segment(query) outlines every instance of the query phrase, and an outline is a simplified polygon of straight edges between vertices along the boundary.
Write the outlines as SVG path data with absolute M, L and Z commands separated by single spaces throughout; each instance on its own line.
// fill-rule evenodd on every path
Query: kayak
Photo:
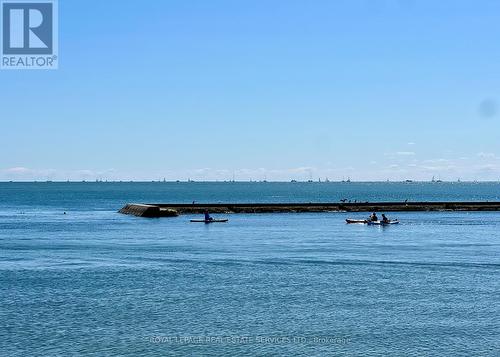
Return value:
M 197 219 L 193 219 L 189 221 L 193 223 L 203 223 L 207 224 L 212 223 L 224 223 L 228 222 L 228 219 L 215 219 L 211 220 Z
M 359 224 L 378 225 L 386 225 L 399 224 L 399 221 L 397 220 L 392 220 L 388 222 L 378 221 L 360 220 L 350 219 L 346 219 L 347 224 Z
M 366 220 L 360 220 L 350 219 L 346 219 L 347 224 L 366 224 L 369 222 Z
M 392 220 L 387 222 L 379 221 L 370 221 L 366 223 L 369 225 L 379 225 L 383 226 L 388 225 L 399 224 L 399 221 L 397 220 Z

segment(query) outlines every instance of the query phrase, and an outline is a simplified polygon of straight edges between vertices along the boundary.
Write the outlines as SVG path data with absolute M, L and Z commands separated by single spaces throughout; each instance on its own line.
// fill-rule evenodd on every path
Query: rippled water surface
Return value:
M 345 191 L 339 186 L 314 185 L 291 188 L 288 184 L 242 184 L 227 188 L 229 184 L 125 184 L 0 184 L 0 355 L 11 356 L 86 355 L 271 355 L 466 355 L 499 356 L 500 349 L 500 213 L 390 213 L 402 224 L 385 228 L 344 224 L 346 217 L 361 218 L 363 213 L 230 215 L 228 224 L 208 225 L 189 223 L 190 216 L 167 219 L 142 219 L 115 213 L 125 202 L 200 201 L 329 201 L 358 192 L 361 200 L 394 200 L 403 196 L 401 184 L 352 187 Z M 483 186 L 470 184 L 469 188 L 425 186 L 415 200 L 456 198 L 467 190 L 467 199 L 495 200 L 499 185 Z

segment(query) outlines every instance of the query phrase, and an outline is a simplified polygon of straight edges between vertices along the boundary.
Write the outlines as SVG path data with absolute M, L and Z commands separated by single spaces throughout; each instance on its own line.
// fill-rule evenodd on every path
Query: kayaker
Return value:
M 208 210 L 206 210 L 204 211 L 205 221 L 212 221 L 213 219 L 209 214 Z
M 384 223 L 388 223 L 391 221 L 384 215 L 386 214 L 382 214 L 382 222 Z
M 374 222 L 378 221 L 378 217 L 377 217 L 376 213 L 372 213 L 372 215 L 370 217 L 370 221 Z

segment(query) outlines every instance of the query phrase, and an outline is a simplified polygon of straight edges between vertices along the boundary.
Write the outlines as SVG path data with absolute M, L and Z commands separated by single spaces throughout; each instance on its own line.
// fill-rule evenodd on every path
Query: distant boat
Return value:
M 378 225 L 384 226 L 387 225 L 392 225 L 399 224 L 399 222 L 397 219 L 393 220 L 390 220 L 386 222 L 382 221 L 359 220 L 357 220 L 359 219 L 346 219 L 346 223 L 349 224 L 359 224 Z
M 413 183 L 413 180 L 407 180 L 404 182 L 409 183 Z
M 190 222 L 193 223 L 203 223 L 207 224 L 216 223 L 227 223 L 228 221 L 228 219 L 214 219 L 210 220 L 198 219 L 191 219 Z

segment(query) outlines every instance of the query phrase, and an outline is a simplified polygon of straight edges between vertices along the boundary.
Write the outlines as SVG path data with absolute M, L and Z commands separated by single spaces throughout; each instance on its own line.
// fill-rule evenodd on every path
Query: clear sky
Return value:
M 147 1 L 99 0 L 59 0 L 59 69 L 54 71 L 0 71 L 0 180 L 163 179 L 223 180 L 228 179 L 281 180 L 319 178 L 363 180 L 431 179 L 500 180 L 500 1 L 353 0 L 337 1 L 250 0 L 151 0 Z

